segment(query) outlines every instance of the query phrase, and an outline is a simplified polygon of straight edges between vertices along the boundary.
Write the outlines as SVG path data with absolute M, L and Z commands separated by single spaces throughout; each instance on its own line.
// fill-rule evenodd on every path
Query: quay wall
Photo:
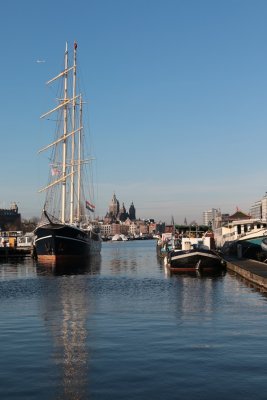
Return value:
M 267 290 L 267 264 L 258 261 L 247 259 L 232 259 L 227 261 L 227 270 L 239 275 L 262 289 Z

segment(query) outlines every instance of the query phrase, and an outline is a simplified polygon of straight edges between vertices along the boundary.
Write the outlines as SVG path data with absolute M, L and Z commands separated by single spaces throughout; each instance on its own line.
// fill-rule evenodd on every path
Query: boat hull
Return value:
M 170 252 L 166 258 L 166 262 L 169 269 L 173 272 L 190 272 L 197 271 L 210 272 L 214 272 L 226 269 L 226 262 L 217 254 L 211 250 L 202 250 L 199 249 L 195 250 L 179 250 Z
M 86 260 L 92 255 L 99 254 L 101 249 L 101 241 L 98 235 L 94 236 L 76 227 L 62 224 L 49 224 L 36 228 L 35 233 L 36 236 L 35 241 L 35 250 L 38 261 L 60 262 L 61 263 L 71 262 L 79 260 Z
M 231 256 L 253 259 L 260 261 L 261 261 L 261 254 L 263 254 L 263 249 L 261 244 L 254 243 L 250 241 L 246 240 L 239 240 L 232 243 L 231 243 L 229 247 L 228 254 Z
M 261 248 L 266 254 L 267 250 L 267 238 L 264 238 L 261 242 Z
M 239 243 L 245 242 L 253 245 L 257 245 L 261 246 L 262 241 L 267 239 L 266 235 L 264 235 L 257 237 L 253 238 L 249 238 L 239 239 Z

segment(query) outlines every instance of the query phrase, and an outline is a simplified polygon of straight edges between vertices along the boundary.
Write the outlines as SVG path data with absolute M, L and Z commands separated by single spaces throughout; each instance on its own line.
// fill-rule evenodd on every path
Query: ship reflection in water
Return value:
M 36 261 L 36 267 L 38 275 L 47 275 L 51 274 L 56 275 L 73 275 L 88 274 L 95 275 L 100 274 L 101 262 L 101 255 L 90 256 L 90 259 L 87 259 L 82 262 L 78 262 L 71 261 L 67 263 L 65 262 L 61 264 L 50 261 Z
M 87 289 L 88 281 L 84 278 L 84 274 L 91 275 L 98 275 L 100 272 L 101 260 L 100 256 L 90 258 L 89 262 L 77 265 L 73 264 L 67 265 L 56 265 L 52 263 L 37 263 L 36 267 L 37 275 L 42 276 L 53 275 L 61 278 L 53 281 L 53 290 L 46 286 L 43 287 L 43 291 L 42 314 L 47 330 L 51 334 L 53 346 L 52 356 L 59 376 L 58 385 L 59 398 L 70 399 L 86 399 L 90 359 L 88 344 L 90 333 L 90 327 L 88 327 L 88 318 L 93 312 L 94 302 L 90 297 L 90 293 Z M 75 279 L 70 279 L 70 275 L 76 275 Z

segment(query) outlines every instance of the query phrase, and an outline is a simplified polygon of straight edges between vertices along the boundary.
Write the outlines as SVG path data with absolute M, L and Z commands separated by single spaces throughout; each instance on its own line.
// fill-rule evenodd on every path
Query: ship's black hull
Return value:
M 206 272 L 214 272 L 226 269 L 226 264 L 224 260 L 212 250 L 198 249 L 192 250 L 178 250 L 169 252 L 167 259 L 167 265 L 172 272 L 192 272 L 196 270 Z
M 88 233 L 74 226 L 61 224 L 48 224 L 36 228 L 35 233 L 36 236 L 35 241 L 35 250 L 38 261 L 69 262 L 79 260 L 85 260 L 94 254 L 100 253 L 101 244 L 100 239 L 96 234 L 94 237 Z

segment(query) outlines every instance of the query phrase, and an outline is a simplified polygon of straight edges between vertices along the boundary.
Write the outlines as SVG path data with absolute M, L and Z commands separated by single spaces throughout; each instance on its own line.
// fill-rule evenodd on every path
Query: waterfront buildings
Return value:
M 7 231 L 12 230 L 17 231 L 21 230 L 21 215 L 18 211 L 18 207 L 16 203 L 12 203 L 9 209 L 3 208 L 5 209 L 0 209 L 0 229 L 3 231 Z
M 104 223 L 100 222 L 99 227 L 100 225 L 101 236 L 105 238 L 106 236 L 107 238 L 118 234 L 123 234 L 126 236 L 134 237 L 141 236 L 153 235 L 165 232 L 165 224 L 159 223 L 155 223 L 148 221 L 142 220 L 138 220 L 132 221 L 128 219 L 124 222 L 118 221 L 111 223 Z
M 235 213 L 232 215 L 226 214 L 222 214 L 220 209 L 211 208 L 213 209 L 203 212 L 203 221 L 205 225 L 209 225 L 209 223 L 212 223 L 212 227 L 215 228 L 232 221 L 235 220 L 242 220 L 240 219 L 246 220 L 246 219 L 267 221 L 267 191 L 262 199 L 255 201 L 251 206 L 248 214 L 244 213 L 237 208 Z
M 236 212 L 232 215 L 228 215 L 227 218 L 223 218 L 221 212 L 216 212 L 213 228 L 216 244 L 217 247 L 221 247 L 228 243 L 246 236 L 258 235 L 265 234 L 267 218 L 267 192 L 262 199 L 257 201 L 251 206 L 249 214 L 244 213 L 237 208 Z
M 216 217 L 218 210 L 214 208 L 212 208 L 212 209 L 208 211 L 204 211 L 203 214 L 203 224 L 207 226 L 212 226 Z
M 123 234 L 131 237 L 152 235 L 165 232 L 165 223 L 156 223 L 154 219 L 146 220 L 141 220 L 136 218 L 136 210 L 133 202 L 131 203 L 128 212 L 123 202 L 120 207 L 120 203 L 114 192 L 111 200 L 109 204 L 108 211 L 103 219 L 103 221 L 99 221 L 100 228 L 102 237 L 107 238 L 113 236 L 117 234 Z
M 262 199 L 257 201 L 251 206 L 250 213 L 252 218 L 262 219 L 267 220 L 267 192 L 266 192 Z

